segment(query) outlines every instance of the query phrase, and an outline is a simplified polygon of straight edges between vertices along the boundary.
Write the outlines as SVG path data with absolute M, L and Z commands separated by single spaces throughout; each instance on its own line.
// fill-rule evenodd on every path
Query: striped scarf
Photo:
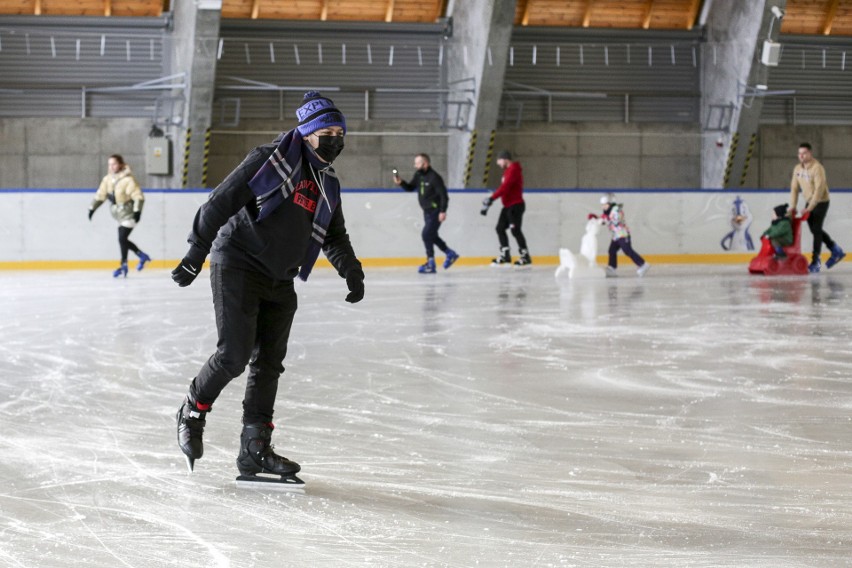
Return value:
M 305 177 L 302 171 L 302 138 L 296 129 L 286 133 L 280 143 L 266 161 L 248 183 L 255 196 L 258 209 L 257 222 L 261 222 L 294 193 L 296 185 Z M 331 165 L 323 164 L 316 173 L 315 180 L 321 190 L 314 216 L 312 235 L 298 277 L 306 281 L 318 257 L 326 236 L 333 212 L 340 202 L 340 184 Z M 308 155 L 309 163 L 314 156 Z

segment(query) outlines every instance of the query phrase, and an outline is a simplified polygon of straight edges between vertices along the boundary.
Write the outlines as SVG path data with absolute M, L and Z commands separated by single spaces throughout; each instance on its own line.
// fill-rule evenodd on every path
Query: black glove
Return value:
M 135 222 L 139 222 L 141 217 L 141 211 L 137 211 L 133 213 L 134 220 Z
M 363 299 L 365 290 L 363 281 L 365 276 L 362 270 L 358 269 L 352 269 L 347 273 L 346 278 L 347 286 L 350 292 L 346 298 L 346 302 L 353 303 L 357 303 Z
M 181 287 L 185 287 L 191 284 L 199 274 L 202 264 L 191 260 L 188 257 L 184 257 L 178 266 L 171 272 L 173 281 L 174 281 Z
M 486 216 L 488 211 L 494 200 L 493 200 L 490 196 L 485 198 L 482 202 L 481 215 Z
M 92 218 L 94 213 L 94 209 L 89 209 L 88 212 L 88 219 L 91 221 Z

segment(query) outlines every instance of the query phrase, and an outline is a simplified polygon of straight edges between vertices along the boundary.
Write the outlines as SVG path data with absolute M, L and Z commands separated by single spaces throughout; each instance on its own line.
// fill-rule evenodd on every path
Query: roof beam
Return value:
M 327 21 L 328 17 L 328 8 L 329 0 L 323 0 L 322 5 L 320 17 L 321 22 L 322 21 Z
M 686 29 L 691 30 L 695 26 L 696 20 L 701 2 L 700 0 L 691 0 L 690 6 L 688 12 L 688 19 L 686 23 Z
M 107 17 L 112 15 L 111 10 L 112 12 L 112 1 L 110 0 L 105 0 L 103 1 L 104 7 L 104 16 L 108 16 Z
M 385 16 L 385 22 L 393 22 L 393 16 L 395 0 L 388 0 Z
M 645 7 L 645 15 L 642 24 L 642 28 L 647 30 L 650 26 L 651 18 L 653 7 L 654 0 L 648 0 L 648 1 Z
M 251 14 L 251 19 L 258 19 L 259 15 L 261 0 L 253 0 Z
M 590 26 L 593 0 L 587 0 L 586 5 L 585 13 L 583 18 L 582 27 L 587 28 Z
M 832 0 L 829 7 L 823 27 L 822 31 L 823 35 L 830 35 L 834 19 L 835 19 L 839 3 L 839 0 Z
M 38 16 L 42 15 L 42 1 L 40 0 L 35 0 L 34 9 L 34 15 Z
M 524 26 L 528 26 L 529 22 L 531 8 L 532 0 L 522 0 L 525 4 L 523 10 L 522 20 L 521 24 Z

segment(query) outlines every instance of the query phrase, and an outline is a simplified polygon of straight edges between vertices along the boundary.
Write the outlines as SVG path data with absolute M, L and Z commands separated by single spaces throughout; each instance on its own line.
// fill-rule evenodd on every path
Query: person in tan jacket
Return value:
M 108 168 L 109 172 L 102 180 L 88 211 L 88 217 L 90 221 L 94 213 L 107 199 L 111 202 L 110 211 L 112 215 L 118 223 L 118 238 L 121 255 L 121 264 L 113 273 L 113 277 L 127 276 L 128 269 L 127 264 L 128 250 L 132 250 L 139 258 L 137 271 L 141 271 L 151 259 L 147 254 L 142 251 L 129 239 L 129 235 L 140 220 L 144 201 L 144 196 L 129 167 L 121 155 L 113 154 L 108 158 Z
M 812 261 L 808 268 L 811 273 L 816 273 L 820 271 L 821 264 L 820 257 L 822 244 L 825 243 L 831 252 L 831 256 L 826 263 L 826 268 L 830 268 L 846 256 L 844 251 L 831 238 L 828 233 L 823 230 L 823 226 L 830 202 L 829 188 L 827 184 L 825 170 L 821 163 L 813 157 L 812 146 L 806 142 L 799 144 L 798 153 L 799 164 L 795 167 L 791 182 L 790 207 L 787 214 L 791 217 L 795 214 L 799 192 L 803 195 L 806 204 L 801 214 L 810 213 L 807 222 L 813 236 L 813 250 Z

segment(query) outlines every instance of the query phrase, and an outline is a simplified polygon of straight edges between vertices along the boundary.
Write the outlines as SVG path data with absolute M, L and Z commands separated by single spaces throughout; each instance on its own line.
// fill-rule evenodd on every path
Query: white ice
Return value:
M 357 306 L 344 303 L 345 283 L 329 270 L 317 270 L 309 283 L 297 286 L 300 305 L 278 394 L 275 441 L 278 451 L 302 464 L 306 495 L 236 490 L 235 483 L 243 377 L 227 388 L 208 417 L 205 455 L 189 475 L 176 444 L 174 415 L 190 379 L 216 347 L 207 271 L 191 288 L 178 289 L 164 271 L 133 272 L 125 282 L 100 271 L 0 273 L 0 567 L 314 567 L 503 566 L 805 567 L 849 566 L 852 550 L 852 358 L 850 347 L 852 265 L 841 264 L 827 273 L 803 277 L 750 277 L 745 266 L 671 267 L 660 265 L 640 280 L 628 261 L 620 278 L 555 284 L 552 266 L 520 271 L 458 267 L 432 276 L 409 269 L 367 269 L 367 298 Z

